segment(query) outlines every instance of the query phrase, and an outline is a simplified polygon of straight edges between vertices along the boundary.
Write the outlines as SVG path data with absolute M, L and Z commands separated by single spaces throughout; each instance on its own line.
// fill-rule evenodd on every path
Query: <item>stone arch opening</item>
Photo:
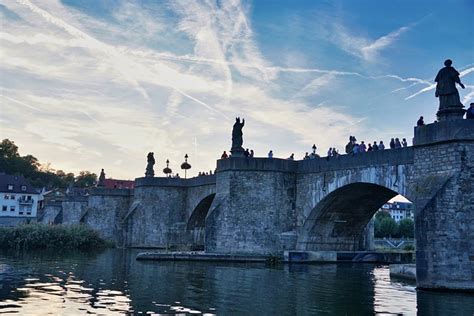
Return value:
M 369 183 L 353 183 L 342 187 L 330 193 L 317 204 L 311 212 L 304 224 L 296 246 L 299 250 L 316 251 L 353 251 L 362 250 L 361 237 L 365 227 L 380 207 L 399 194 L 392 190 L 380 185 Z
M 215 193 L 209 195 L 202 199 L 194 209 L 188 221 L 186 226 L 186 230 L 190 237 L 193 250 L 204 250 L 205 238 L 205 221 L 213 201 L 215 197 Z

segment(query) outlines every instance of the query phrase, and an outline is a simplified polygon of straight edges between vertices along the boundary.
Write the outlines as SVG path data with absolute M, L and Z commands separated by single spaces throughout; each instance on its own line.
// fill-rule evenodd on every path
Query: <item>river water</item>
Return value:
M 136 250 L 125 250 L 111 249 L 97 254 L 65 253 L 0 253 L 0 314 L 23 315 L 168 315 L 172 314 L 239 315 L 390 315 L 474 315 L 474 296 L 468 295 L 424 292 L 416 291 L 413 284 L 390 279 L 387 265 L 360 264 L 283 265 L 180 262 L 144 262 L 135 260 Z

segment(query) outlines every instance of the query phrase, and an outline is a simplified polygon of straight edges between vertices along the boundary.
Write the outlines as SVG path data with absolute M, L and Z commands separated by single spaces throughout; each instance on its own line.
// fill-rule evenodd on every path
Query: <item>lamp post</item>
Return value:
M 166 162 L 166 166 L 163 170 L 163 174 L 164 172 L 166 176 L 169 177 L 169 176 L 172 172 L 172 171 L 169 167 L 169 159 L 167 159 Z
M 184 159 L 185 157 L 185 163 L 184 161 L 181 165 L 181 170 L 182 168 L 185 172 L 185 178 L 187 178 L 187 170 L 190 169 L 191 169 L 191 165 L 187 162 L 188 156 L 189 158 L 188 154 L 185 154 Z

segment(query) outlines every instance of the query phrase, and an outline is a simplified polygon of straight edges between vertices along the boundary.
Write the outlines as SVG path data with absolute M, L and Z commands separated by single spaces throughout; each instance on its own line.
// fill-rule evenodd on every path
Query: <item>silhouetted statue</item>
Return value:
M 97 187 L 104 187 L 105 185 L 105 174 L 104 169 L 101 169 L 101 171 L 98 182 Z
M 243 118 L 241 122 L 239 117 L 237 117 L 235 122 L 233 126 L 232 135 L 232 145 L 231 152 L 233 157 L 239 156 L 243 156 L 244 150 L 242 146 L 243 144 L 243 134 L 242 130 L 245 124 L 245 120 Z
M 450 112 L 456 113 L 460 113 L 462 118 L 463 113 L 464 115 L 463 105 L 460 100 L 459 92 L 456 87 L 457 82 L 464 90 L 465 86 L 461 83 L 459 76 L 459 72 L 455 68 L 451 66 L 453 62 L 448 58 L 444 63 L 445 67 L 440 70 L 435 78 L 436 86 L 435 96 L 439 98 L 439 110 L 438 115 Z
M 147 165 L 145 175 L 147 177 L 154 177 L 154 171 L 153 167 L 155 163 L 154 154 L 153 152 L 149 152 L 147 156 Z

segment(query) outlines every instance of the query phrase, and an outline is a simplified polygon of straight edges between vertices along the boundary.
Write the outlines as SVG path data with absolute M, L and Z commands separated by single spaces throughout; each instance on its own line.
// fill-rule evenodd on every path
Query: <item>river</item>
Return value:
M 0 252 L 0 314 L 25 315 L 168 315 L 172 314 L 239 315 L 413 315 L 474 315 L 474 296 L 465 294 L 439 293 L 416 291 L 414 285 L 403 281 L 390 279 L 388 266 L 369 264 L 348 264 L 284 265 L 180 262 L 144 262 L 135 260 L 136 250 L 124 250 L 112 249 L 96 254 L 36 252 L 32 253 Z

